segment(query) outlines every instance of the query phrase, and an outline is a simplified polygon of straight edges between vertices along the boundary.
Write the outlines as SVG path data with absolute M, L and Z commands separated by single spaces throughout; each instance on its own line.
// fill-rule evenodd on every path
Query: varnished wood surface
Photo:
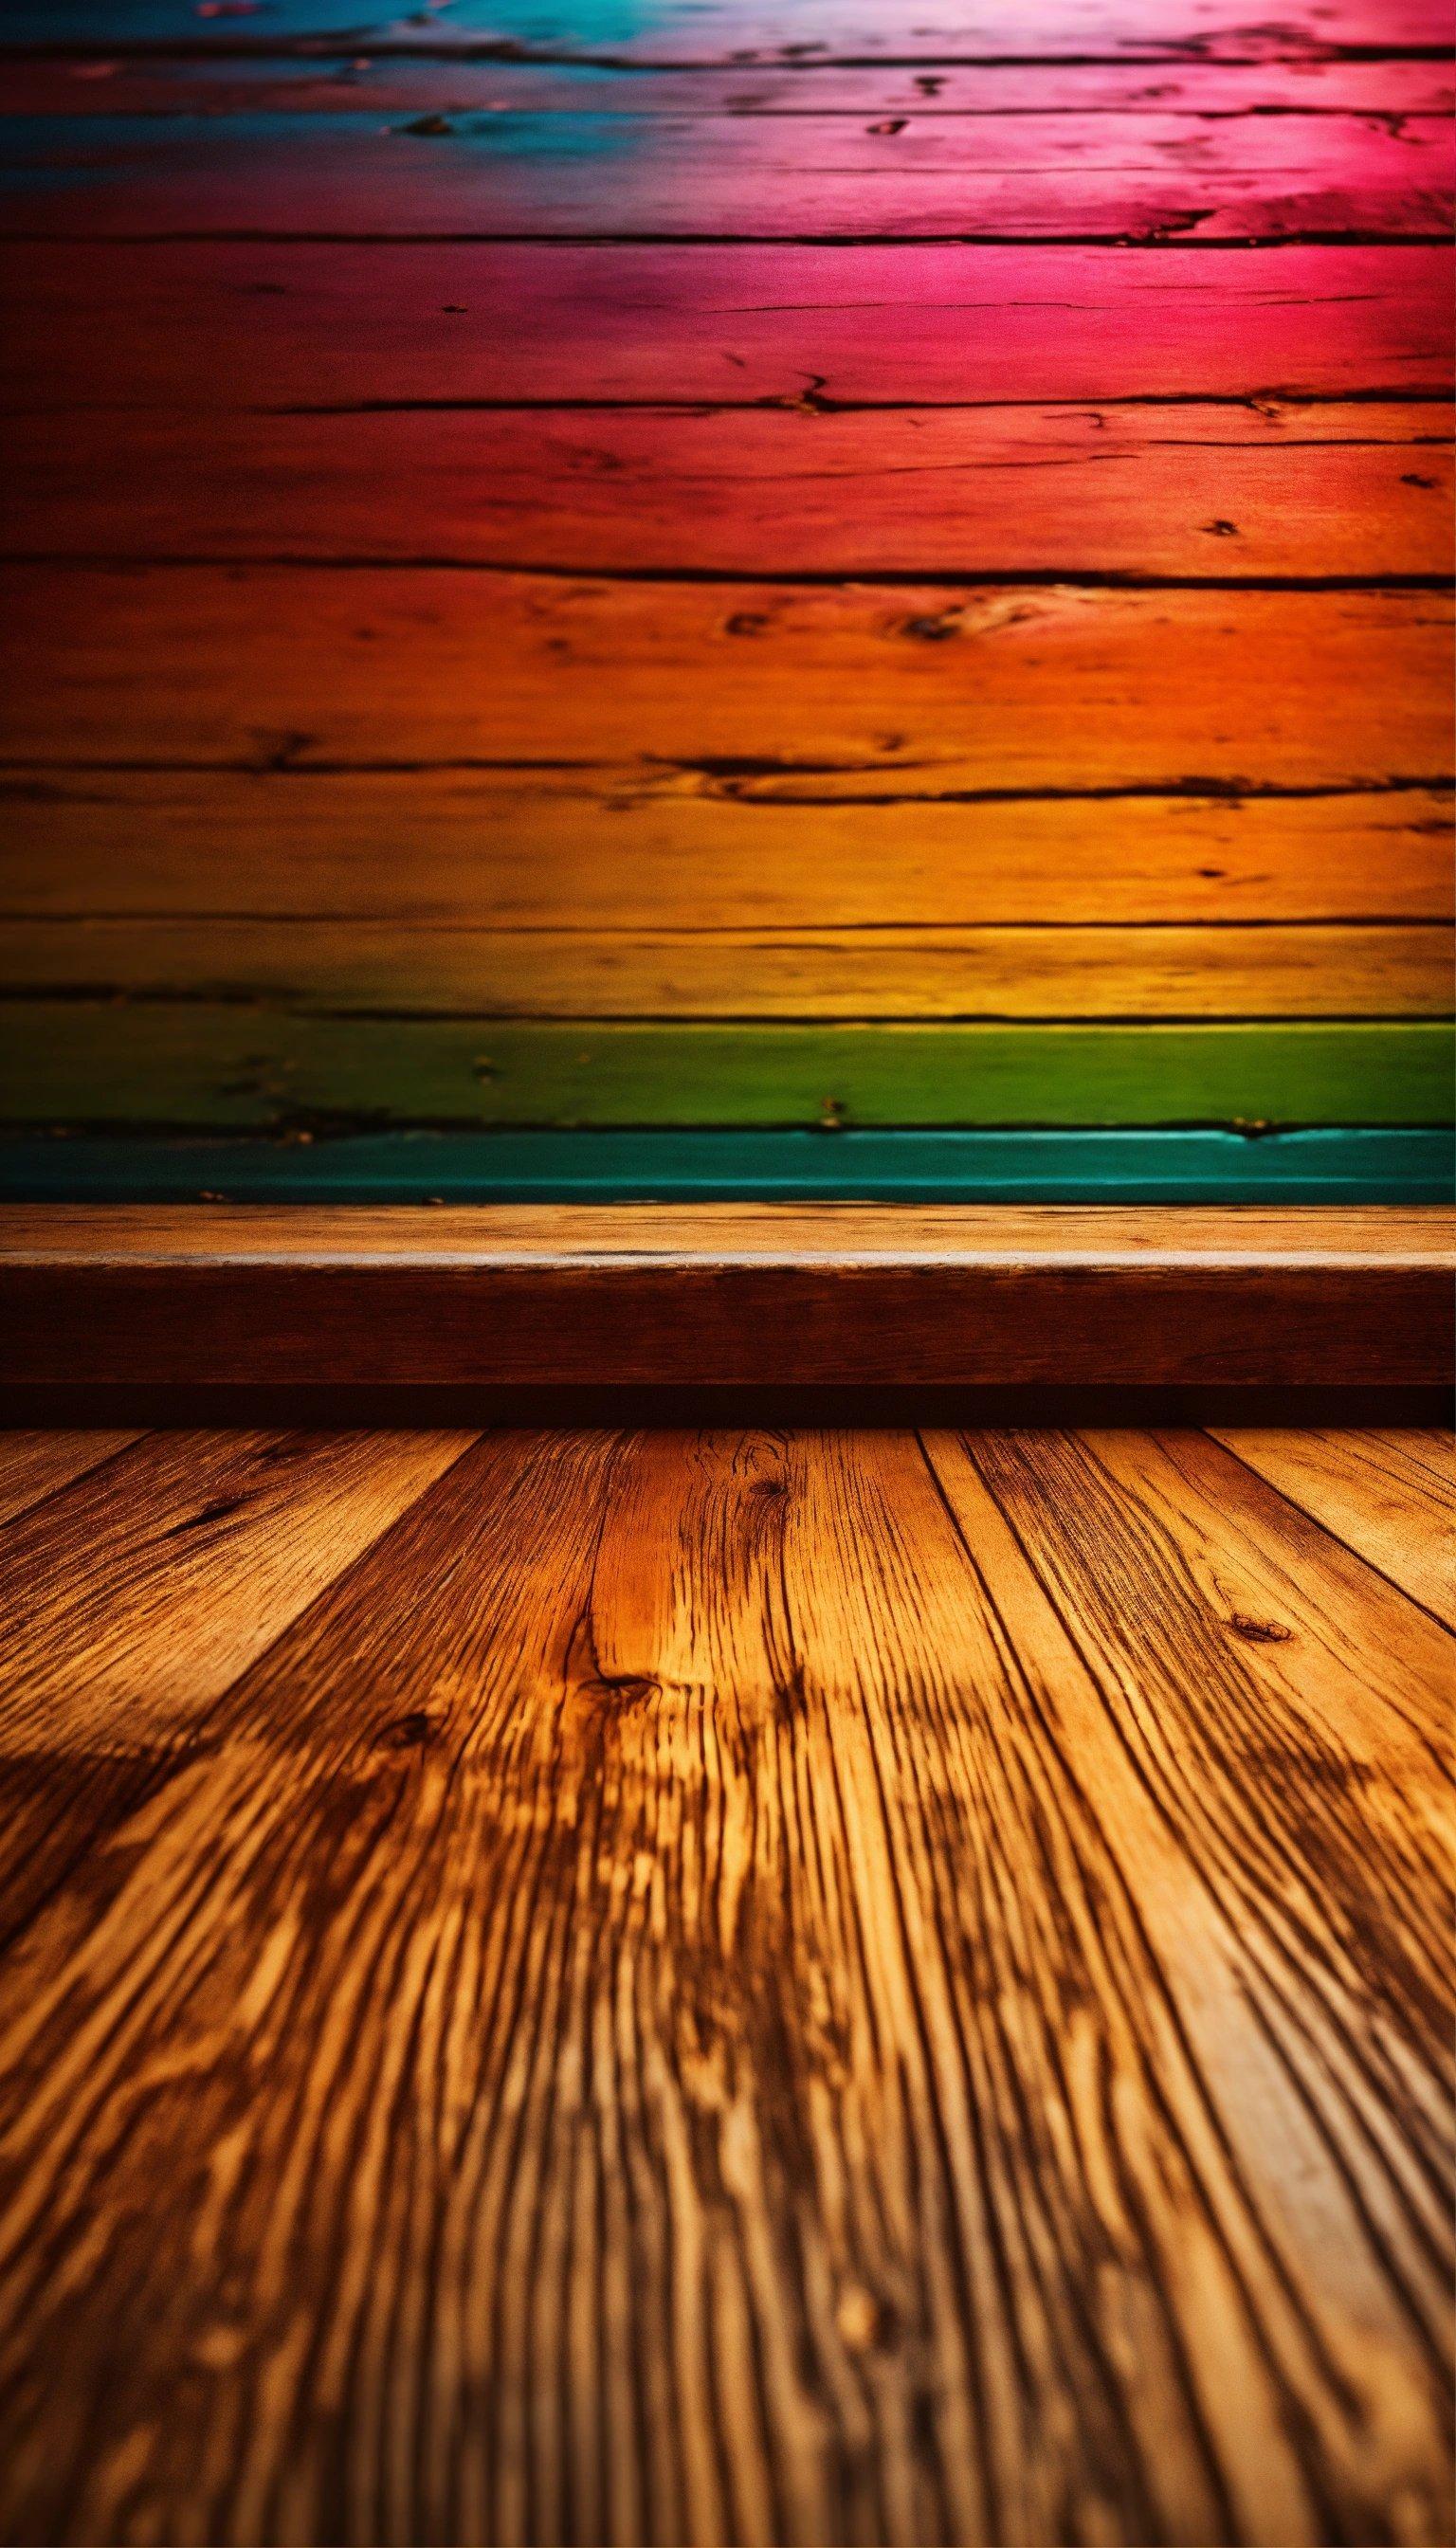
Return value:
M 0 1380 L 12 1385 L 663 1385 L 1439 1386 L 1451 1369 L 1452 1216 L 1440 1208 L 1136 1210 L 698 1205 L 677 1207 L 14 1207 L 0 1215 Z
M 1 1654 L 0 2525 L 14 2542 L 857 2542 L 1436 2548 L 1451 2538 L 1450 1642 L 1401 1555 L 1270 1484 L 1268 1434 L 735 1432 L 143 1437 L 0 1529 L 0 1590 L 22 1632 Z M 1403 1495 L 1436 1527 L 1450 1453 L 1433 1436 L 1402 1438 Z
M 253 1262 L 519 1265 L 545 1271 L 563 1260 L 603 1267 L 622 1262 L 691 1262 L 851 1265 L 869 1262 L 1117 1267 L 1316 1268 L 1352 1272 L 1392 1263 L 1440 1272 L 1453 1265 L 1456 1215 L 1442 1208 L 1173 1208 L 1157 1219 L 1134 1207 L 879 1206 L 827 1203 L 780 1205 L 446 1207 L 425 1214 L 409 1208 L 8 1206 L 0 1210 L 0 1264 L 221 1263 L 239 1269 Z
M 1385 1428 L 1326 1430 L 1317 1427 L 1275 1429 L 1244 1426 L 1219 1436 L 1248 1465 L 1447 1624 L 1456 1628 L 1456 1475 L 1449 1437 L 1424 1431 Z
M 69 1430 L 17 1430 L 0 1433 L 0 1522 L 10 1521 L 79 1475 L 107 1460 L 134 1437 L 124 1430 L 94 1428 Z

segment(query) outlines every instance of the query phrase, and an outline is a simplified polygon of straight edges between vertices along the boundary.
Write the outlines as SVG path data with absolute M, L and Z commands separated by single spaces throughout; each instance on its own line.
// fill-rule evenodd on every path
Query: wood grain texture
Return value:
M 299 571 L 249 567 L 114 572 L 14 567 L 0 572 L 0 604 L 11 632 L 0 750 L 11 763 L 317 764 L 664 762 L 692 771 L 707 765 L 934 773 L 941 788 L 1162 788 L 1190 780 L 1322 787 L 1450 775 L 1451 614 L 1443 595 L 1376 592 L 1139 592 L 977 586 L 847 587 L 636 583 L 421 570 Z
M 1449 1626 L 1456 1626 L 1456 1457 L 1450 1437 L 1426 1431 L 1238 1428 L 1216 1433 L 1228 1449 Z
M 1101 576 L 1187 581 L 1442 579 L 1449 561 L 1452 479 L 1450 414 L 1436 404 L 1260 406 L 911 409 L 889 414 L 603 412 L 552 417 L 428 411 L 335 415 L 41 413 L 12 423 L 3 555 L 57 558 L 455 561 L 526 570 L 747 575 Z
M 320 236 L 544 238 L 1037 239 L 1151 243 L 1196 232 L 1201 240 L 1443 238 L 1452 218 L 1452 144 L 1447 121 L 1408 116 L 1394 129 L 1361 116 L 1195 121 L 1176 116 L 1059 113 L 967 119 L 730 118 L 455 115 L 381 127 L 371 113 L 322 115 L 23 117 L 9 127 L 0 226 L 10 237 Z
M 290 999 L 318 1008 L 495 1019 L 902 1019 L 1447 1018 L 1453 1006 L 1449 930 L 1444 924 L 1352 926 L 1057 927 L 764 931 L 749 928 L 540 932 L 488 921 L 445 930 L 396 923 L 205 920 L 7 924 L 4 969 L 9 988 L 149 996 L 206 991 L 214 998 Z
M 937 404 L 971 401 L 1449 394 L 1453 371 L 1448 252 L 1430 247 L 1273 246 L 1254 257 L 1165 246 L 1144 256 L 1110 247 L 864 245 L 845 251 L 792 244 L 631 246 L 352 242 L 348 251 L 309 242 L 104 242 L 0 247 L 0 393 L 9 407 L 54 409 L 154 404 L 179 410 L 398 402 L 544 401 L 724 403 L 803 399 Z M 93 316 L 99 294 L 111 321 L 98 335 Z
M 499 0 L 372 18 L 250 0 L 40 0 L 10 13 L 3 402 L 14 421 L 1 547 L 16 628 L 3 742 L 11 804 L 0 1121 L 80 1131 L 718 1127 L 1416 1126 L 1449 1116 L 1449 864 L 1439 831 L 1450 763 L 1448 564 L 1452 78 L 1433 0 L 1310 0 L 1258 27 L 1221 0 L 1056 0 L 881 26 L 854 0 L 798 0 L 770 27 L 751 0 Z
M 185 1730 L 189 1710 L 204 1707 L 468 1446 L 469 1433 L 200 1434 L 181 1432 L 141 1438 L 8 1527 L 0 1554 L 8 1628 L 5 1757 L 23 1756 L 43 1741 L 46 1717 L 62 1698 L 82 1749 L 106 1750 L 113 1721 L 122 1716 L 134 1737 L 160 1742 Z
M 0 1378 L 9 1383 L 502 1385 L 1441 1385 L 1451 1367 L 1452 1216 L 1437 1209 L 1171 1211 L 1159 1217 L 1086 1209 L 697 1206 L 592 1209 L 267 1207 L 12 1207 L 0 1216 Z
M 402 939 L 415 928 L 470 929 L 487 910 L 500 930 L 923 930 L 1026 924 L 1428 921 L 1452 916 L 1452 802 L 1448 791 L 1411 786 L 1305 795 L 1197 794 L 965 800 L 940 794 L 934 770 L 677 771 L 648 764 L 564 771 L 14 771 L 0 778 L 0 901 L 19 945 L 22 918 L 206 920 L 212 928 L 247 911 L 267 920 L 390 923 Z
M 828 1134 L 862 1126 L 1224 1126 L 1247 1132 L 1302 1126 L 1439 1126 L 1450 1123 L 1450 1028 L 1434 1019 L 1252 1022 L 856 1022 L 656 1020 L 640 1023 L 322 1013 L 235 1000 L 94 997 L 0 999 L 0 1118 L 12 1124 L 298 1131 L 432 1127 L 803 1126 Z
M 361 1205 L 880 1202 L 889 1204 L 1407 1206 L 1448 1203 L 1453 1183 L 1449 1126 L 1283 1130 L 1252 1137 L 1229 1129 L 841 1129 L 827 1144 L 821 1129 L 629 1128 L 436 1131 L 421 1129 L 331 1131 L 324 1137 L 199 1134 L 11 1132 L 0 1138 L 0 1190 L 10 1202 L 30 1204 L 324 1203 Z
M 974 61 L 1080 58 L 1133 61 L 1310 59 L 1347 50 L 1379 56 L 1410 50 L 1447 57 L 1449 29 L 1438 0 L 1290 0 L 1275 24 L 1252 23 L 1237 0 L 1123 0 L 1112 15 L 1103 0 L 1032 0 L 1011 22 L 997 0 L 949 0 L 920 14 L 916 26 L 887 25 L 876 0 L 796 0 L 789 34 L 782 9 L 747 0 L 658 0 L 645 9 L 620 0 L 583 15 L 575 0 L 463 0 L 446 14 L 397 16 L 389 2 L 371 11 L 357 0 L 276 0 L 261 28 L 226 15 L 200 22 L 193 0 L 18 0 L 5 19 L 6 45 L 22 47 L 142 48 L 227 53 L 275 53 L 280 46 L 345 32 L 350 55 L 401 49 L 416 54 L 498 46 L 508 60 L 535 53 L 636 62 L 799 63 L 842 55 L 935 61 L 961 53 Z
M 200 1684 L 164 1733 L 166 1774 L 56 1876 L 0 1966 L 0 2041 L 27 2093 L 7 2119 L 0 2231 L 0 2510 L 14 2539 L 907 2542 L 1441 2543 L 1449 2540 L 1450 1784 L 1439 1758 L 1452 1647 L 1420 1610 L 1200 1437 L 740 1433 L 487 1436 L 223 1692 Z M 60 1806 L 90 1774 L 85 1686 L 72 1679 L 48 1713 L 42 1763 Z M 112 1734 L 135 1775 L 154 1735 L 127 1710 Z
M 118 1830 L 162 1790 L 210 1703 L 469 1443 L 468 1433 L 213 1434 L 182 1431 L 139 1438 L 10 1523 L 0 1544 L 0 1598 L 6 1618 L 6 1700 L 0 1726 L 0 1939 L 11 1935 L 95 1852 L 105 1860 Z M 60 1707 L 68 1723 L 65 1774 L 58 1777 L 50 1735 Z
M 101 1465 L 135 1438 L 131 1432 L 113 1429 L 35 1431 L 0 1431 L 0 1522 L 8 1522 L 85 1472 Z
M 175 50 L 115 50 L 98 55 L 12 54 L 4 66 L 7 116 L 93 117 L 190 112 L 410 115 L 512 113 L 644 117 L 835 115 L 863 119 L 905 113 L 932 120 L 1045 112 L 1167 116 L 1300 115 L 1450 116 L 1456 101 L 1450 64 L 1438 58 L 1298 52 L 1237 61 L 1184 59 L 1167 63 L 1043 61 L 938 65 L 930 76 L 907 60 L 837 62 L 804 57 L 676 69 L 577 63 L 559 57 L 446 55 L 429 49 L 330 50 L 316 46 L 277 53 L 208 46 Z

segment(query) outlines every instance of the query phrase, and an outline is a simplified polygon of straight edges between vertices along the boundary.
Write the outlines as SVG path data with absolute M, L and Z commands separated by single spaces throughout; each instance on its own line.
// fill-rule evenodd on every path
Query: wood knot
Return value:
M 897 2331 L 897 2318 L 891 2307 L 860 2283 L 852 2283 L 842 2292 L 835 2309 L 835 2323 L 841 2339 L 849 2350 L 856 2353 L 882 2349 L 892 2342 Z
M 590 1697 L 614 1701 L 627 1706 L 651 1702 L 661 1695 L 660 1684 L 651 1678 L 627 1675 L 603 1676 L 585 1681 L 581 1685 L 585 1694 Z
M 378 1738 L 379 1748 L 389 1751 L 402 1752 L 422 1747 L 431 1740 L 435 1730 L 434 1722 L 424 1710 L 407 1712 L 387 1726 Z
M 1231 1631 L 1246 1641 L 1258 1644 L 1277 1644 L 1291 1641 L 1293 1632 L 1281 1623 L 1269 1621 L 1261 1621 L 1241 1613 L 1233 1613 L 1228 1623 Z
M 244 1494 L 212 1500 L 194 1514 L 172 1526 L 164 1537 L 176 1537 L 227 1520 L 245 1506 L 249 1500 Z
M 922 615 L 905 619 L 901 624 L 901 634 L 921 642 L 933 643 L 951 640 L 960 634 L 959 612 L 948 611 L 938 614 Z

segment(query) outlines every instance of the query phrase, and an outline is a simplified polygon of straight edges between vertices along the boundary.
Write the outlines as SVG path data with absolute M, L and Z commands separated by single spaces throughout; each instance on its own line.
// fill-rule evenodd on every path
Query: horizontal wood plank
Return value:
M 1274 246 L 1257 256 L 1167 246 L 1140 256 L 1114 247 L 891 245 L 624 246 L 351 242 L 347 250 L 302 242 L 93 242 L 80 254 L 74 244 L 0 246 L 0 398 L 16 409 L 148 404 L 207 408 L 500 401 L 747 402 L 803 398 L 918 404 L 975 401 L 1373 395 L 1450 392 L 1453 369 L 1448 251 L 1421 246 Z M 109 315 L 104 330 L 93 323 L 98 294 Z
M 1450 1203 L 1456 1181 L 1448 1128 L 1345 1128 L 1248 1133 L 1227 1130 L 840 1130 L 828 1140 L 819 1129 L 494 1130 L 297 1133 L 281 1136 L 13 1133 L 0 1140 L 0 1193 L 15 1203 L 164 1204 L 206 1202 L 414 1204 L 876 1201 L 885 1203 L 1406 1205 Z
M 1451 65 L 1437 58 L 1364 57 L 1297 51 L 1238 61 L 1187 56 L 1163 63 L 1052 61 L 941 64 L 930 74 L 906 60 L 836 62 L 801 55 L 682 69 L 575 63 L 549 53 L 495 58 L 404 49 L 250 52 L 203 45 L 185 50 L 15 55 L 6 62 L 5 114 L 91 117 L 186 113 L 236 114 L 588 114 L 628 119 L 714 115 L 972 118 L 1053 112 L 1061 114 L 1442 116 L 1456 104 Z
M 1450 929 L 1444 923 L 1298 926 L 1222 922 L 1204 927 L 816 928 L 776 932 L 696 924 L 675 933 L 648 926 L 547 932 L 506 925 L 487 910 L 449 929 L 396 921 L 180 919 L 9 922 L 0 966 L 0 991 L 290 1000 L 312 1008 L 500 1019 L 1320 1018 L 1448 1017 L 1453 1008 Z
M 16 568 L 0 573 L 0 601 L 25 643 L 13 649 L 0 752 L 19 763 L 593 763 L 632 757 L 680 766 L 842 765 L 886 775 L 909 766 L 944 788 L 1154 787 L 1191 780 L 1318 786 L 1449 774 L 1451 614 L 1442 596 L 1373 593 L 1152 592 L 943 587 L 824 590 L 757 585 L 682 586 L 427 571 L 300 571 L 242 568 L 123 573 Z
M 1173 1214 L 1152 1225 L 1139 1214 L 852 1207 L 381 1211 L 117 1207 L 96 1211 L 11 1207 L 0 1214 L 0 1373 L 5 1382 L 256 1383 L 852 1383 L 1421 1384 L 1440 1380 L 1449 1363 L 1453 1218 L 1440 1212 Z
M 1434 404 L 912 410 L 887 414 L 605 412 L 559 415 L 419 411 L 329 416 L 44 414 L 14 420 L 8 438 L 9 495 L 0 548 L 9 557 L 458 561 L 511 568 L 629 573 L 1046 575 L 1235 581 L 1445 577 L 1451 546 L 1451 417 Z
M 383 130 L 369 113 L 18 119 L 9 126 L 0 227 L 11 237 L 223 235 L 554 238 L 1003 238 L 1137 241 L 1345 237 L 1441 239 L 1450 226 L 1453 166 L 1450 127 L 1442 118 L 1404 118 L 1397 129 L 1360 117 L 1187 119 L 1176 116 L 1048 114 L 998 118 L 814 118 L 464 116 L 415 119 Z
M 383 1126 L 924 1125 L 1444 1125 L 1451 1120 L 1451 1035 L 1447 1025 L 1421 1021 L 1225 1024 L 1005 1024 L 609 1023 L 305 1014 L 242 1001 L 80 999 L 0 1002 L 0 1083 L 12 1124 L 248 1128 L 282 1125 Z
M 0 780 L 0 908 L 14 924 L 27 917 L 235 921 L 242 909 L 264 920 L 389 922 L 402 933 L 438 926 L 580 930 L 966 928 L 1044 921 L 1077 924 L 1420 921 L 1450 918 L 1453 898 L 1451 796 L 1415 786 L 1315 795 L 1196 795 L 942 801 L 933 771 L 693 774 L 641 766 L 561 772 L 379 771 L 15 772 Z
M 1239 60 L 1318 55 L 1347 47 L 1378 54 L 1412 48 L 1445 56 L 1449 32 L 1437 0 L 1288 0 L 1275 24 L 1251 23 L 1239 0 L 1124 0 L 1111 24 L 1101 0 L 1029 0 L 1011 24 L 995 0 L 947 0 L 918 12 L 914 27 L 887 26 L 872 0 L 796 0 L 792 33 L 786 37 L 783 11 L 755 0 L 657 0 L 648 15 L 623 4 L 599 8 L 587 19 L 570 0 L 458 0 L 448 13 L 401 12 L 355 0 L 275 0 L 261 29 L 231 15 L 200 20 L 194 0 L 16 0 L 5 19 L 6 44 L 16 46 L 160 47 L 226 52 L 275 50 L 280 43 L 346 33 L 351 53 L 402 47 L 415 54 L 498 46 L 512 59 L 521 51 L 636 61 L 797 61 L 842 54 L 919 59 L 1087 56 L 1185 63 L 1190 55 Z

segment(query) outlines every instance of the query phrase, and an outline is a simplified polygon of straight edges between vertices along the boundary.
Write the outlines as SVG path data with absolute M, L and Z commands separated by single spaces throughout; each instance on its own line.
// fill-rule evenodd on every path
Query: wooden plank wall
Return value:
M 50 0 L 6 11 L 7 180 L 0 202 L 6 434 L 2 1113 L 13 1127 L 1441 1124 L 1450 1110 L 1450 71 L 1437 0 L 1297 0 L 1271 28 L 1214 0 L 952 0 L 908 26 L 890 0 L 448 0 L 393 22 L 340 0 Z

